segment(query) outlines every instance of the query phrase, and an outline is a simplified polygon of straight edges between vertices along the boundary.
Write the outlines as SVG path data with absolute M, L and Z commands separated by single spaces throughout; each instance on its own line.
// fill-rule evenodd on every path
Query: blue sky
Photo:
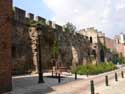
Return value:
M 27 11 L 28 12 L 34 13 L 34 14 L 38 16 L 38 15 L 43 17 L 49 20 L 50 18 L 51 20 L 54 14 L 53 13 L 43 1 L 44 0 L 13 0 L 13 6 L 16 6 Z
M 31 12 L 35 14 L 43 17 L 49 20 L 51 20 L 61 25 L 65 24 L 66 22 L 70 22 L 74 24 L 79 29 L 83 29 L 89 27 L 94 27 L 100 31 L 101 31 L 107 35 L 107 36 L 112 37 L 117 34 L 122 33 L 120 32 L 125 32 L 125 0 L 13 0 L 14 2 L 14 6 L 16 6 L 26 10 L 27 12 Z

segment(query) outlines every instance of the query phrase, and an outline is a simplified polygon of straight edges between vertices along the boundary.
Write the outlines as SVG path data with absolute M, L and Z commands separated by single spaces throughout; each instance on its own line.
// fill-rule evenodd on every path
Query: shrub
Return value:
M 82 65 L 78 66 L 72 70 L 72 74 L 73 73 L 77 72 L 78 74 L 83 75 L 87 74 L 92 75 L 102 73 L 116 69 L 115 63 L 114 65 L 112 62 L 104 62 L 106 63 L 102 63 L 95 65 L 96 64 L 92 64 Z

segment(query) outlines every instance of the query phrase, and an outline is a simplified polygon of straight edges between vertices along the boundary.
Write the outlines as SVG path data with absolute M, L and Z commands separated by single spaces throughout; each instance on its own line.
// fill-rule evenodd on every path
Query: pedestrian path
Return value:
M 96 91 L 97 92 L 100 94 L 125 94 L 125 78 L 123 79 L 120 78 L 118 82 L 114 81 L 110 82 L 110 85 L 107 87 L 103 85 L 103 86 L 97 88 Z
M 121 77 L 121 70 L 117 70 L 117 71 L 114 71 L 105 73 L 92 77 L 85 80 L 81 80 L 73 82 L 68 83 L 60 86 L 55 86 L 51 87 L 56 91 L 52 91 L 59 94 L 64 92 L 68 92 L 74 94 L 90 94 L 90 81 L 93 80 L 94 80 L 95 86 L 95 90 L 98 88 L 106 86 L 105 85 L 105 75 L 108 75 L 109 79 L 110 82 L 114 81 L 114 76 L 115 72 L 117 72 L 118 76 Z M 50 92 L 49 94 L 51 94 Z M 54 94 L 53 92 L 52 94 Z M 97 92 L 98 94 L 98 91 Z
M 122 69 L 120 70 L 116 70 L 114 71 L 101 74 L 100 75 L 90 76 L 87 79 L 86 75 L 82 76 L 78 75 L 78 79 L 76 80 L 74 80 L 74 75 L 67 75 L 63 74 L 63 78 L 61 78 L 61 83 L 58 83 L 58 79 L 56 78 L 50 78 L 46 77 L 44 78 L 45 82 L 46 83 L 38 84 L 37 82 L 38 80 L 36 75 L 29 75 L 23 76 L 13 77 L 13 86 L 14 88 L 12 92 L 6 93 L 7 94 L 90 94 L 90 80 L 94 80 L 95 86 L 95 93 L 102 94 L 124 94 L 122 93 L 123 91 L 125 92 L 124 88 L 125 86 L 125 77 L 123 80 L 121 77 L 121 70 L 124 70 Z M 106 87 L 105 84 L 105 75 L 108 75 L 109 79 L 109 85 L 111 86 Z M 114 73 L 117 72 L 118 74 L 118 82 L 115 82 L 114 77 Z M 119 92 L 121 93 L 118 93 Z

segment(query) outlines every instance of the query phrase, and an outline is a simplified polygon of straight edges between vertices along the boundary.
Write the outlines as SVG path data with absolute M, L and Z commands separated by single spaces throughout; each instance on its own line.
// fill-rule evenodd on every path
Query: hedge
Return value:
M 89 75 L 93 75 L 97 74 L 102 73 L 116 69 L 115 63 L 114 65 L 112 62 L 104 62 L 106 63 L 92 64 L 80 65 L 73 69 L 72 72 L 73 73 L 77 72 L 77 74 L 84 75 L 88 74 Z

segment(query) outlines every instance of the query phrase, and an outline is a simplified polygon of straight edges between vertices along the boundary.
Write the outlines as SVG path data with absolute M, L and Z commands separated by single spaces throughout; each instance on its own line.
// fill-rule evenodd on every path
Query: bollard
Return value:
M 77 80 L 77 72 L 75 72 L 75 80 Z
M 59 73 L 58 76 L 58 83 L 61 83 L 61 78 Z
M 53 76 L 53 69 L 52 71 L 52 78 Z
M 122 70 L 121 73 L 122 78 L 124 78 L 124 74 Z
M 87 67 L 86 75 L 88 78 L 88 65 Z
M 117 73 L 115 73 L 115 81 L 118 81 Z
M 56 78 L 58 76 L 56 71 Z
M 106 74 L 105 78 L 105 82 L 106 86 L 109 86 L 108 80 L 108 76 Z
M 92 79 L 90 82 L 91 94 L 95 94 L 94 85 L 94 81 Z

